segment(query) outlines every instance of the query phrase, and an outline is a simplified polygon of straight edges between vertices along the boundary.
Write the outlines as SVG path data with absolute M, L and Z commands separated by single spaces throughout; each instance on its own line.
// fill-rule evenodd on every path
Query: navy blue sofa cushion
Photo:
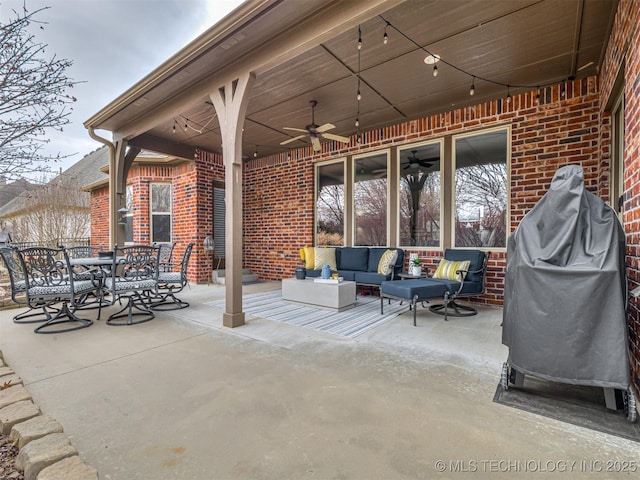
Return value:
M 376 272 L 355 272 L 355 279 L 356 283 L 360 284 L 369 285 L 380 285 L 382 281 L 389 280 L 391 279 L 391 275 L 383 275 Z
M 398 248 L 376 247 L 335 247 L 336 253 L 337 272 L 332 270 L 332 273 L 337 273 L 347 281 L 354 281 L 359 284 L 368 285 L 380 285 L 382 281 L 394 279 L 402 271 L 404 262 L 404 250 Z M 377 273 L 378 264 L 383 253 L 390 249 L 397 250 L 398 256 L 394 268 L 394 275 L 383 275 Z M 306 275 L 311 278 L 321 277 L 321 269 L 312 270 L 307 268 Z
M 340 258 L 337 264 L 338 270 L 367 271 L 369 260 L 369 249 L 361 247 L 343 247 L 335 249 L 340 252 Z

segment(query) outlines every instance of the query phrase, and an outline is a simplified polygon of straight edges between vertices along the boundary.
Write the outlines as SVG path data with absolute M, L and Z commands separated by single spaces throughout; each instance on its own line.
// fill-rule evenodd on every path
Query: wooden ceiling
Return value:
M 221 138 L 215 111 L 207 95 L 194 94 L 168 108 L 168 101 L 207 81 L 214 82 L 217 75 L 254 56 L 263 58 L 254 70 L 257 77 L 251 90 L 243 136 L 243 157 L 260 157 L 310 144 L 305 138 L 282 147 L 280 143 L 298 134 L 283 127 L 304 128 L 311 120 L 310 100 L 316 100 L 315 123 L 331 122 L 337 127 L 329 132 L 348 137 L 356 133 L 355 121 L 358 116 L 361 132 L 506 96 L 567 80 L 598 74 L 617 5 L 615 0 L 418 0 L 379 2 L 368 10 L 355 11 L 357 2 L 320 2 L 316 0 L 249 0 L 241 21 L 218 24 L 215 40 L 192 44 L 164 65 L 85 124 L 128 135 L 128 127 L 153 109 L 165 112 L 156 122 L 146 122 L 145 128 L 131 129 L 141 145 L 170 153 L 163 145 L 198 147 L 217 152 L 221 151 Z M 433 77 L 433 66 L 423 62 L 428 53 L 439 55 L 438 76 Z M 317 43 L 294 43 L 298 33 L 307 31 Z M 289 37 L 292 47 L 278 50 L 273 45 L 285 45 Z M 362 47 L 358 52 L 358 27 L 361 31 Z M 356 101 L 359 77 L 362 101 Z M 326 29 L 326 22 L 335 22 L 335 29 Z M 476 88 L 473 97 L 469 93 L 472 82 Z M 388 36 L 387 44 L 382 43 L 385 30 Z M 269 58 L 269 48 L 277 54 Z

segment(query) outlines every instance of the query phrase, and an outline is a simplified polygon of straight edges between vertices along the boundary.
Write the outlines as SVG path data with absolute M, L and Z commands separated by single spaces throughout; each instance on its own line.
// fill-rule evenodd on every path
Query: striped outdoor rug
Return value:
M 291 302 L 283 301 L 280 289 L 261 293 L 245 295 L 243 299 L 243 311 L 248 314 L 267 319 L 309 328 L 350 338 L 354 338 L 397 316 L 407 310 L 407 304 L 401 305 L 397 301 L 384 305 L 384 315 L 380 315 L 380 299 L 376 296 L 358 296 L 356 306 L 342 312 L 333 312 L 329 310 L 306 306 Z M 206 303 L 214 307 L 224 309 L 225 305 L 225 299 Z

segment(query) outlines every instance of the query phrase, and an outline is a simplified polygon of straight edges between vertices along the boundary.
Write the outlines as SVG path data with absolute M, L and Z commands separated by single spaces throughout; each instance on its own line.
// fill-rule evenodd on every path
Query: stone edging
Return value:
M 23 384 L 22 379 L 6 365 L 1 350 L 0 353 L 0 431 L 4 434 L 18 447 L 19 452 L 15 462 L 17 470 L 24 471 L 24 480 L 98 480 L 98 473 L 96 469 L 85 464 L 80 458 L 76 449 L 63 432 L 62 426 L 54 419 L 47 415 L 42 414 L 38 406 L 33 403 L 31 396 Z

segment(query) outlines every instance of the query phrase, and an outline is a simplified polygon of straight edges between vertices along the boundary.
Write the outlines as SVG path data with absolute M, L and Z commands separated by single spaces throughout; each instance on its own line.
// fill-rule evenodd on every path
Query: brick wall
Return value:
M 601 103 L 603 110 L 610 98 L 617 78 L 621 70 L 624 77 L 625 111 L 625 146 L 623 159 L 624 167 L 623 220 L 627 243 L 627 255 L 626 260 L 629 290 L 640 286 L 640 27 L 640 2 L 632 0 L 621 0 L 618 9 L 601 71 L 601 80 L 602 88 Z M 640 392 L 640 300 L 632 297 L 629 299 L 628 318 L 633 382 L 636 392 Z M 608 140 L 609 129 L 602 128 L 603 143 Z
M 90 234 L 92 246 L 106 249 L 110 248 L 109 231 L 109 202 L 108 185 L 107 186 L 91 191 L 90 202 L 90 211 L 91 218 L 90 222 L 91 234 Z
M 577 162 L 584 167 L 587 189 L 600 194 L 600 170 L 599 166 L 600 144 L 599 127 L 601 114 L 597 78 L 591 77 L 513 96 L 510 101 L 503 99 L 456 110 L 365 133 L 361 144 L 346 146 L 333 142 L 324 143 L 322 152 L 313 153 L 310 147 L 271 157 L 247 161 L 245 165 L 244 194 L 245 265 L 265 279 L 277 279 L 291 275 L 298 262 L 298 248 L 313 243 L 314 179 L 314 163 L 320 161 L 468 131 L 508 124 L 512 126 L 510 226 L 512 232 L 523 217 L 545 193 L 558 166 Z M 492 252 L 487 279 L 487 292 L 483 299 L 486 304 L 502 304 L 506 255 L 504 251 Z M 442 252 L 422 251 L 419 255 L 434 267 Z

